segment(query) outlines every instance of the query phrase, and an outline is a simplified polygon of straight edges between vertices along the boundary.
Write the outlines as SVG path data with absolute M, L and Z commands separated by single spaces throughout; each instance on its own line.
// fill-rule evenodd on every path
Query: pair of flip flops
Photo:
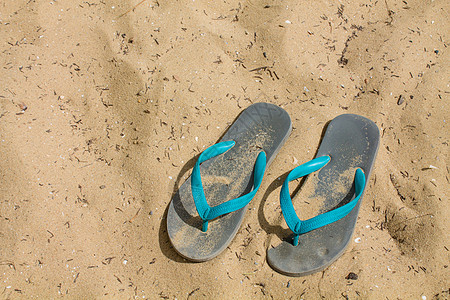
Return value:
M 290 172 L 281 188 L 280 199 L 282 212 L 288 226 L 293 233 L 291 238 L 267 250 L 267 259 L 272 268 L 281 273 L 292 276 L 303 276 L 322 270 L 340 257 L 348 244 L 354 230 L 363 193 L 375 159 L 379 142 L 379 130 L 373 122 L 361 116 L 350 114 L 346 114 L 337 117 L 329 123 L 315 159 L 299 166 Z M 170 202 L 167 215 L 167 229 L 170 240 L 175 250 L 186 259 L 197 262 L 207 261 L 220 254 L 229 244 L 236 234 L 243 220 L 248 205 L 260 187 L 266 167 L 269 165 L 287 139 L 292 129 L 292 125 L 289 115 L 280 107 L 266 103 L 256 103 L 244 110 L 227 131 L 218 143 L 206 149 L 199 157 L 190 177 L 179 189 Z M 300 220 L 294 208 L 288 186 L 289 182 L 317 171 L 313 193 L 321 202 L 320 214 L 308 220 Z

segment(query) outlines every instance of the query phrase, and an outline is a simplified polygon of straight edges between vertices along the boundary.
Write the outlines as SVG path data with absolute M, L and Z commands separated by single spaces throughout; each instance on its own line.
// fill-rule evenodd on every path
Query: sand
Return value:
M 116 1 L 1 1 L 0 6 L 0 177 L 0 298 L 92 298 L 97 297 L 171 299 L 219 298 L 332 299 L 445 299 L 449 297 L 449 203 L 449 133 L 449 2 L 444 0 L 368 1 Z M 269 238 L 281 226 L 278 195 L 281 183 L 278 179 L 300 163 L 313 159 L 326 123 L 342 113 L 356 113 L 372 119 L 380 128 L 381 142 L 374 170 L 366 190 L 353 241 L 343 256 L 323 272 L 300 278 L 287 277 L 274 272 L 265 261 Z M 165 213 L 172 195 L 190 173 L 196 155 L 216 141 L 244 108 L 255 102 L 269 102 L 283 107 L 293 119 L 293 132 L 269 169 L 234 241 L 220 256 L 206 263 L 191 263 L 178 256 L 171 246 L 166 232 Z

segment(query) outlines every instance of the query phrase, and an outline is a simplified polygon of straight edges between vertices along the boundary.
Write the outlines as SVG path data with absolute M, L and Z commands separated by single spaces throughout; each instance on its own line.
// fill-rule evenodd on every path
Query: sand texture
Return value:
M 448 50 L 450 1 L 446 0 L 238 1 L 194 1 L 114 0 L 62 1 L 21 0 L 0 2 L 0 299 L 58 298 L 185 299 L 449 299 L 449 128 L 450 59 Z M 266 262 L 266 250 L 272 240 L 288 232 L 281 216 L 278 196 L 283 179 L 292 168 L 315 157 L 326 123 L 342 113 L 355 113 L 371 119 L 380 127 L 381 138 L 378 156 L 368 184 L 351 244 L 341 258 L 322 272 L 297 279 L 274 272 Z M 171 197 L 189 175 L 199 153 L 217 141 L 243 109 L 256 102 L 269 102 L 280 106 L 290 114 L 294 131 L 271 164 L 234 240 L 222 254 L 207 263 L 191 263 L 176 254 L 168 239 L 165 216 Z M 315 201 L 297 196 L 296 203 Z M 291 191 L 302 190 L 293 181 Z

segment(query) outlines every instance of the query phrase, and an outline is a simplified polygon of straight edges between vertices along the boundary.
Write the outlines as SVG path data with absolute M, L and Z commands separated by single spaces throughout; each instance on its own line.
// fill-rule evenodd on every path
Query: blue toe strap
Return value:
M 288 175 L 283 184 L 280 194 L 280 201 L 282 212 L 288 226 L 294 233 L 294 246 L 298 245 L 298 239 L 300 234 L 303 234 L 334 222 L 346 216 L 355 206 L 359 200 L 363 192 L 365 185 L 365 176 L 363 171 L 359 168 L 356 170 L 354 183 L 355 187 L 355 198 L 348 203 L 333 210 L 324 213 L 304 221 L 299 219 L 295 211 L 290 194 L 288 186 L 289 182 L 319 170 L 328 163 L 332 159 L 328 156 L 323 156 L 314 159 L 293 169 Z
M 191 177 L 191 186 L 193 198 L 199 215 L 203 221 L 202 231 L 206 233 L 208 226 L 208 221 L 220 216 L 240 209 L 246 206 L 252 199 L 260 187 L 266 167 L 266 156 L 263 151 L 259 153 L 255 164 L 253 177 L 254 179 L 252 191 L 240 197 L 225 202 L 213 207 L 209 206 L 206 200 L 200 173 L 200 164 L 205 161 L 224 153 L 235 145 L 235 141 L 226 141 L 215 144 L 202 152 L 194 167 Z

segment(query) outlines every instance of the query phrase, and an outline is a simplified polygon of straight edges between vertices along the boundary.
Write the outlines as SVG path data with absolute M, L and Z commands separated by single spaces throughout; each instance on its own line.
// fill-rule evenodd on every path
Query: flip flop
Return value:
M 257 103 L 250 106 L 242 112 L 217 144 L 208 148 L 200 155 L 191 175 L 179 189 L 170 202 L 167 215 L 167 229 L 170 240 L 174 248 L 181 256 L 192 261 L 199 262 L 210 260 L 221 253 L 229 244 L 237 232 L 242 222 L 248 204 L 256 193 L 261 183 L 266 166 L 272 161 L 291 132 L 292 127 L 290 118 L 286 111 L 279 107 L 268 103 Z
M 365 186 L 368 181 L 376 156 L 379 143 L 379 130 L 375 123 L 361 116 L 350 114 L 346 114 L 337 117 L 329 123 L 315 159 L 300 166 L 291 171 L 283 184 L 280 195 L 280 201 L 283 215 L 289 228 L 294 232 L 293 237 L 275 247 L 270 247 L 267 252 L 267 260 L 271 267 L 280 273 L 291 276 L 304 276 L 320 271 L 327 267 L 340 257 L 348 245 L 354 230 Z M 295 211 L 289 191 L 288 182 L 307 175 L 316 171 L 320 171 L 312 179 L 314 188 L 311 198 L 323 202 L 319 210 L 319 215 L 305 221 L 299 219 Z

